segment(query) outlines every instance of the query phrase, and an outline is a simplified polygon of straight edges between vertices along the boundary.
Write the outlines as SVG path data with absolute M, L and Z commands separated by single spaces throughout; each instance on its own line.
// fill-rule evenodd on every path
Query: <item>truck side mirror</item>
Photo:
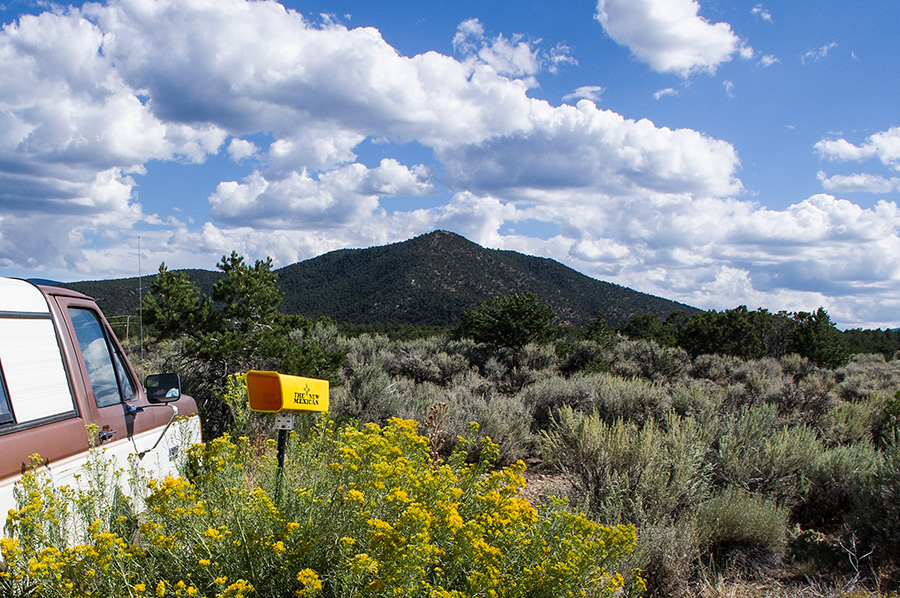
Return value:
M 148 401 L 155 404 L 165 404 L 176 401 L 181 397 L 181 389 L 180 376 L 176 373 L 167 373 L 165 374 L 156 374 L 148 375 L 145 381 L 145 385 Z

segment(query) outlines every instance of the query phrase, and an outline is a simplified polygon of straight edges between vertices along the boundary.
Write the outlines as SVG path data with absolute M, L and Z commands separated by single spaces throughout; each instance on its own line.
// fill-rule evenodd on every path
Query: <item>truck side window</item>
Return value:
M 0 365 L 0 424 L 10 423 L 14 421 L 13 415 L 11 410 L 2 369 L 2 365 Z
M 134 397 L 136 393 L 134 384 L 128 375 L 121 356 L 107 340 L 98 317 L 88 309 L 70 307 L 68 311 L 88 372 L 89 382 L 93 392 L 96 404 L 100 407 L 109 406 Z

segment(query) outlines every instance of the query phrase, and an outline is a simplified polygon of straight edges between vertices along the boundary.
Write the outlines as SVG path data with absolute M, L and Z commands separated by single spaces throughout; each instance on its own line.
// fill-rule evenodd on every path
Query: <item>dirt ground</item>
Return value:
M 526 485 L 520 493 L 521 497 L 526 499 L 535 506 L 545 503 L 549 498 L 554 496 L 567 497 L 569 492 L 569 484 L 564 475 L 558 470 L 545 465 L 538 460 L 526 462 L 527 468 L 523 475 L 526 481 Z

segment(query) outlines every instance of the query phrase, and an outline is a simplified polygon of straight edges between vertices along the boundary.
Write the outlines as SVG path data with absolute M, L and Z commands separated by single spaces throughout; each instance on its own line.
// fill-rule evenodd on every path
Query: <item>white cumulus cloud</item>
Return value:
M 889 193 L 895 190 L 900 190 L 900 178 L 895 177 L 887 178 L 877 175 L 865 173 L 857 173 L 849 175 L 834 175 L 830 177 L 820 171 L 817 176 L 825 191 L 842 193 L 851 192 Z
M 545 51 L 539 41 L 514 35 L 487 35 L 479 21 L 464 21 L 457 32 L 457 57 L 430 52 L 404 57 L 373 28 L 348 28 L 332 20 L 319 26 L 276 3 L 230 0 L 113 0 L 21 19 L 0 32 L 0 267 L 83 274 L 83 278 L 133 274 L 138 233 L 143 237 L 142 255 L 149 268 L 163 260 L 174 267 L 209 267 L 233 249 L 251 258 L 272 256 L 279 266 L 342 247 L 362 247 L 398 241 L 441 227 L 457 231 L 482 244 L 553 257 L 591 275 L 703 307 L 753 303 L 776 309 L 813 309 L 841 298 L 843 312 L 832 312 L 846 323 L 886 322 L 895 317 L 900 276 L 900 213 L 895 203 L 882 201 L 867 209 L 832 195 L 816 195 L 777 211 L 744 200 L 738 152 L 730 142 L 688 128 L 675 129 L 596 107 L 600 86 L 580 87 L 571 98 L 576 105 L 555 105 L 528 95 L 540 73 L 571 60 L 564 45 Z M 610 36 L 659 71 L 688 76 L 752 51 L 723 23 L 708 23 L 693 0 L 602 0 L 597 14 Z M 199 165 L 215 157 L 206 174 L 231 159 L 241 173 L 225 175 L 202 196 L 179 196 L 171 213 L 148 214 L 135 192 L 135 179 L 161 161 Z M 823 159 L 859 161 L 875 157 L 894 170 L 900 166 L 900 131 L 895 127 L 854 142 L 842 138 L 822 140 L 815 149 Z M 862 174 L 823 176 L 822 185 L 830 193 L 895 185 L 895 179 Z M 503 231 L 525 230 L 524 223 L 544 225 L 547 239 Z M 654 94 L 657 99 L 680 92 L 669 87 Z M 182 213 L 202 213 L 196 225 Z
M 773 18 L 770 12 L 761 4 L 757 4 L 751 10 L 751 14 L 764 21 L 768 22 L 772 22 Z
M 533 105 L 529 128 L 476 143 L 440 148 L 438 156 L 454 174 L 453 184 L 466 188 L 520 196 L 528 195 L 531 189 L 538 196 L 541 190 L 580 190 L 616 195 L 640 195 L 646 193 L 692 193 L 723 196 L 740 192 L 741 186 L 735 175 L 739 161 L 734 148 L 726 142 L 708 137 L 690 129 L 672 129 L 656 127 L 650 120 L 633 121 L 609 110 L 600 110 L 590 101 L 581 99 L 575 107 L 564 105 L 557 108 L 538 102 Z
M 578 88 L 573 92 L 562 97 L 563 101 L 568 101 L 582 99 L 587 99 L 596 102 L 601 100 L 604 89 L 602 86 L 583 86 Z
M 893 127 L 887 130 L 879 132 L 869 136 L 864 143 L 857 145 L 843 138 L 833 139 L 822 139 L 813 146 L 821 158 L 839 161 L 861 161 L 877 157 L 883 164 L 896 170 L 900 170 L 900 127 Z
M 699 15 L 700 5 L 696 0 L 598 0 L 596 17 L 613 40 L 629 48 L 635 57 L 659 72 L 672 72 L 684 77 L 699 71 L 714 72 L 721 63 L 729 61 L 736 52 L 748 50 L 727 23 L 711 23 Z
M 809 50 L 801 56 L 801 61 L 804 65 L 808 61 L 817 62 L 827 57 L 831 50 L 832 50 L 838 46 L 837 42 L 832 42 L 818 48 Z
M 358 163 L 349 164 L 340 168 L 312 175 L 306 171 L 294 172 L 281 179 L 270 179 L 256 170 L 242 182 L 221 182 L 209 199 L 211 216 L 218 222 L 235 226 L 251 226 L 268 229 L 298 228 L 332 228 L 364 225 L 367 218 L 382 211 L 378 198 L 389 196 L 418 196 L 430 194 L 434 187 L 427 181 L 428 173 L 424 167 L 407 168 L 393 159 L 384 159 L 377 168 L 370 169 Z
M 483 26 L 478 19 L 469 19 L 460 24 L 453 39 L 454 48 L 468 60 L 475 60 L 492 68 L 496 73 L 515 78 L 531 78 L 544 68 L 554 72 L 560 64 L 577 63 L 569 54 L 569 49 L 563 45 L 558 45 L 552 48 L 548 54 L 537 47 L 541 40 L 526 40 L 524 36 L 517 34 L 508 39 L 501 34 L 493 38 L 487 38 Z
M 229 144 L 227 150 L 229 155 L 234 162 L 239 162 L 255 155 L 258 153 L 259 149 L 253 142 L 246 140 L 237 138 L 233 138 Z

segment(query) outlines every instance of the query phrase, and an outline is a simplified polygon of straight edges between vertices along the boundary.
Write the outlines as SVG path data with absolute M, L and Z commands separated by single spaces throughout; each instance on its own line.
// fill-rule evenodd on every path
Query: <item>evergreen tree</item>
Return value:
M 752 311 L 743 306 L 721 312 L 713 310 L 692 315 L 677 332 L 677 344 L 686 350 L 693 356 L 718 353 L 734 356 L 744 359 L 757 359 L 764 356 L 780 357 L 785 354 L 788 334 L 795 324 L 785 313 L 773 314 L 764 309 Z
M 665 336 L 662 323 L 658 315 L 651 313 L 634 315 L 628 322 L 618 328 L 618 332 L 627 337 L 633 340 L 653 340 L 659 342 L 661 338 Z
M 143 298 L 142 307 L 144 322 L 161 338 L 172 338 L 187 334 L 193 336 L 208 316 L 208 303 L 202 301 L 199 288 L 182 272 L 170 272 L 163 261 L 156 277 L 150 286 L 150 292 Z
M 599 310 L 598 313 L 588 326 L 586 332 L 586 338 L 595 341 L 603 347 L 609 349 L 613 347 L 616 337 L 616 331 L 609 327 L 605 314 Z
M 848 343 L 840 331 L 834 326 L 825 310 L 821 306 L 815 313 L 799 312 L 794 317 L 797 324 L 790 336 L 788 344 L 789 351 L 798 353 L 821 366 L 834 369 L 845 365 L 849 360 L 850 353 Z
M 535 294 L 529 292 L 490 299 L 483 301 L 477 306 L 464 313 L 460 328 L 460 334 L 479 342 L 502 347 L 517 349 L 531 342 L 546 342 L 550 337 L 552 329 L 551 323 L 555 315 L 551 308 L 540 303 Z

